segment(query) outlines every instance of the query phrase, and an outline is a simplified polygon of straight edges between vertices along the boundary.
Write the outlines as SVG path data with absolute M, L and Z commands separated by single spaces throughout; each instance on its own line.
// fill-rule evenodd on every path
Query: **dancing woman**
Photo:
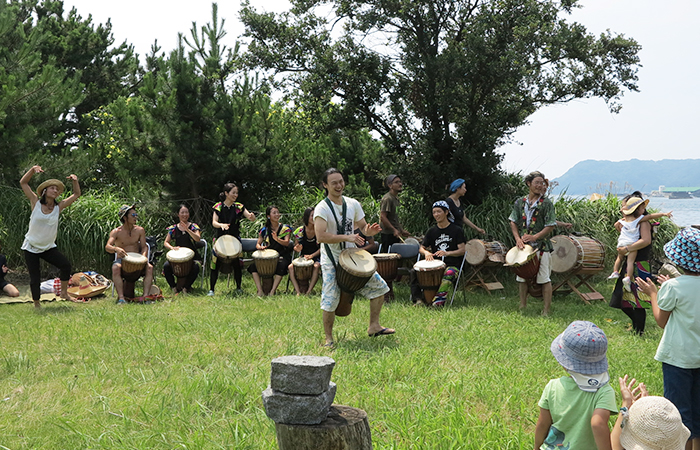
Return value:
M 219 195 L 221 202 L 214 205 L 213 210 L 212 226 L 216 229 L 216 238 L 226 235 L 231 235 L 240 241 L 240 221 L 242 216 L 251 221 L 255 221 L 255 215 L 247 210 L 242 203 L 236 202 L 238 195 L 238 187 L 233 183 L 229 182 L 224 185 L 223 190 Z M 217 255 L 212 245 L 212 253 L 210 281 L 210 290 L 207 295 L 213 296 L 218 278 Z M 241 286 L 242 280 L 242 273 L 239 259 L 233 260 L 233 269 L 238 293 L 242 292 Z
M 60 298 L 68 299 L 67 287 L 71 272 L 71 264 L 68 260 L 56 247 L 55 241 L 56 239 L 60 212 L 71 205 L 81 194 L 80 186 L 76 175 L 72 174 L 67 177 L 72 183 L 72 194 L 66 199 L 58 201 L 66 186 L 60 180 L 50 179 L 43 182 L 38 186 L 36 193 L 30 188 L 29 183 L 34 175 L 43 171 L 39 165 L 35 165 L 27 171 L 20 181 L 20 185 L 25 195 L 29 199 L 32 211 L 30 217 L 29 228 L 22 246 L 30 278 L 30 288 L 35 308 L 40 308 L 40 259 L 44 260 L 58 268 L 60 272 L 61 287 Z

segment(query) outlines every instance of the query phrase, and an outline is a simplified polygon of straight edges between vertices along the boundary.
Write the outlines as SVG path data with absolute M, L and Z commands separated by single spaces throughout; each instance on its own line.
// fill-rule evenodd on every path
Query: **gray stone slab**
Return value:
M 262 393 L 262 397 L 265 410 L 268 417 L 277 423 L 311 425 L 318 424 L 325 420 L 336 393 L 336 383 L 330 382 L 327 390 L 323 393 L 319 395 L 291 395 L 276 391 L 269 387 Z
M 270 385 L 272 389 L 278 391 L 289 394 L 295 394 L 314 395 L 324 393 L 328 388 L 335 362 L 332 358 L 323 356 L 282 356 L 272 360 L 271 378 Z

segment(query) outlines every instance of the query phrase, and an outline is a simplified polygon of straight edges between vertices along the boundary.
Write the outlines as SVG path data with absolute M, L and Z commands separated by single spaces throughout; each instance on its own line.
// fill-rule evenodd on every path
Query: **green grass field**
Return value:
M 573 319 L 591 320 L 602 328 L 609 338 L 610 374 L 617 392 L 617 377 L 628 373 L 646 382 L 651 393 L 662 393 L 661 367 L 653 358 L 661 333 L 649 313 L 643 339 L 629 333 L 627 316 L 601 302 L 587 306 L 573 294 L 554 296 L 552 317 L 540 318 L 541 301 L 531 299 L 526 312 L 519 314 L 515 283 L 506 283 L 506 289 L 489 294 L 482 290 L 460 292 L 454 306 L 439 311 L 411 306 L 405 284 L 397 284 L 397 300 L 383 308 L 382 325 L 397 328 L 395 336 L 367 337 L 368 301 L 356 300 L 353 314 L 336 320 L 336 349 L 322 348 L 323 336 L 318 298 L 283 295 L 262 299 L 250 295 L 228 296 L 225 280 L 220 280 L 217 297 L 209 298 L 201 292 L 151 305 L 116 306 L 109 297 L 82 304 L 65 302 L 45 304 L 39 313 L 29 304 L 0 305 L 0 445 L 6 449 L 276 449 L 275 425 L 264 413 L 260 394 L 269 384 L 271 359 L 284 355 L 329 355 L 337 362 L 332 379 L 338 386 L 335 403 L 361 408 L 368 413 L 375 449 L 532 449 L 534 425 L 538 415 L 537 401 L 548 380 L 565 374 L 549 352 L 550 343 Z M 613 285 L 601 281 L 597 288 L 608 298 Z M 244 277 L 246 293 L 254 292 L 250 278 Z M 504 272 L 500 279 L 513 277 Z

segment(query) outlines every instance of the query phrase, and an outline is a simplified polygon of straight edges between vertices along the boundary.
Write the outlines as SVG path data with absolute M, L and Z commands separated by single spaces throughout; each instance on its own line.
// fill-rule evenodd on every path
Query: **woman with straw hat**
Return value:
M 20 185 L 25 195 L 29 199 L 31 206 L 31 213 L 28 231 L 21 249 L 23 250 L 30 277 L 30 287 L 35 308 L 40 308 L 40 258 L 60 269 L 61 290 L 60 297 L 68 300 L 67 288 L 71 270 L 71 265 L 65 256 L 58 251 L 55 243 L 57 232 L 60 212 L 72 204 L 81 194 L 80 188 L 77 176 L 72 174 L 66 178 L 72 181 L 72 193 L 68 198 L 58 201 L 58 199 L 65 190 L 65 185 L 60 180 L 50 179 L 43 182 L 38 186 L 36 193 L 30 188 L 29 183 L 34 175 L 43 172 L 41 166 L 35 165 L 21 178 Z

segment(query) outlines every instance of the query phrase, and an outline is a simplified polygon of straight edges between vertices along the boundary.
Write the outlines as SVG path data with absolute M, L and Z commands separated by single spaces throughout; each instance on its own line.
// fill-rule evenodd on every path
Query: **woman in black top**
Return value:
M 189 221 L 190 215 L 189 209 L 186 205 L 180 204 L 176 212 L 179 220 L 177 224 L 171 226 L 167 228 L 168 233 L 165 239 L 164 246 L 167 251 L 176 250 L 182 247 L 189 248 L 195 252 L 194 259 L 195 261 L 186 279 L 182 292 L 186 293 L 192 289 L 192 285 L 196 279 L 201 268 L 201 257 L 197 250 L 197 244 L 201 239 L 201 232 L 198 225 Z M 165 261 L 163 268 L 163 274 L 172 290 L 174 295 L 178 292 L 177 285 L 170 261 Z
M 465 224 L 481 234 L 486 234 L 485 230 L 477 226 L 466 217 L 463 210 L 460 198 L 465 195 L 467 191 L 466 187 L 466 183 L 464 179 L 459 178 L 452 182 L 449 189 L 450 193 L 446 200 L 451 212 L 454 217 L 454 223 L 462 229 Z
M 314 266 L 312 276 L 309 283 L 309 286 L 306 292 L 307 295 L 311 293 L 318 279 L 320 270 L 320 246 L 316 239 L 313 217 L 314 208 L 310 207 L 304 211 L 303 220 L 304 225 L 301 226 L 294 231 L 294 235 L 297 243 L 294 247 L 294 251 L 300 252 L 300 256 L 314 261 Z M 295 277 L 293 263 L 288 266 L 290 278 L 294 286 L 297 295 L 301 295 L 300 287 Z

